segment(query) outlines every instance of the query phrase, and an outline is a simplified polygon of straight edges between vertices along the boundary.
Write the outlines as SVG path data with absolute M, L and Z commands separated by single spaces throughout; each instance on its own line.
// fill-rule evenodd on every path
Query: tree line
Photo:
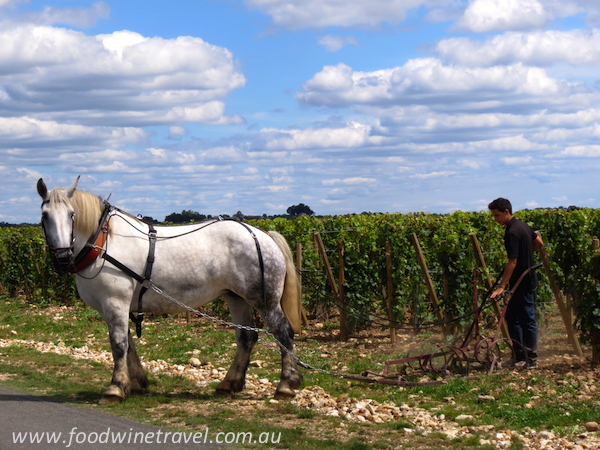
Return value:
M 162 222 L 150 216 L 137 216 L 146 223 L 155 224 L 163 223 L 168 224 L 175 224 L 194 223 L 213 218 L 212 214 L 207 215 L 191 210 L 182 210 L 181 213 L 174 212 L 166 216 Z M 297 205 L 293 205 L 287 208 L 287 214 L 283 215 L 246 215 L 239 211 L 231 216 L 228 214 L 223 214 L 217 217 L 227 218 L 256 220 L 259 219 L 272 219 L 280 217 L 290 219 L 302 216 L 314 216 L 313 210 L 302 202 Z M 0 222 L 0 228 L 18 228 L 36 226 L 40 226 L 39 223 L 33 224 L 29 223 L 13 224 L 5 222 Z
M 256 220 L 259 219 L 272 219 L 281 217 L 284 218 L 293 218 L 301 216 L 314 216 L 314 211 L 307 205 L 300 203 L 297 205 L 293 205 L 287 208 L 285 215 L 272 215 L 270 216 L 266 214 L 260 215 L 246 215 L 239 211 L 231 216 L 227 214 L 220 215 L 220 217 L 227 218 Z M 166 216 L 163 223 L 181 224 L 197 222 L 213 218 L 213 215 L 205 215 L 195 211 L 189 210 L 182 210 L 181 214 L 174 212 Z M 150 216 L 145 216 L 141 219 L 148 223 L 156 224 L 161 223 Z

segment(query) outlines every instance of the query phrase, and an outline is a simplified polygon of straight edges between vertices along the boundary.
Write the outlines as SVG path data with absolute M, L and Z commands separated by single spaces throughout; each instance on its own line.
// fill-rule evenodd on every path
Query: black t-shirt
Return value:
M 533 258 L 533 242 L 537 236 L 526 223 L 513 217 L 509 222 L 506 227 L 504 239 L 505 241 L 505 246 L 508 258 L 517 258 L 517 265 L 511 277 L 510 282 L 511 289 L 515 285 L 522 273 L 530 267 L 534 265 Z M 528 275 L 527 274 L 516 289 L 520 291 L 532 291 L 537 287 L 538 283 L 536 271 L 531 271 Z

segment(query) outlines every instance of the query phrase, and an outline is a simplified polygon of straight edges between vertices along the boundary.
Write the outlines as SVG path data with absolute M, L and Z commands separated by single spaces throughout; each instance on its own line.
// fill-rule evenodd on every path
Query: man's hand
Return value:
M 493 299 L 500 295 L 502 295 L 505 291 L 505 289 L 501 287 L 497 288 L 492 292 L 492 293 L 490 297 L 491 298 Z
M 508 284 L 511 277 L 516 267 L 517 263 L 517 258 L 509 258 L 506 266 L 503 272 L 502 277 L 500 281 L 500 286 L 494 290 L 490 297 L 493 299 L 498 296 L 504 292 L 505 288 Z

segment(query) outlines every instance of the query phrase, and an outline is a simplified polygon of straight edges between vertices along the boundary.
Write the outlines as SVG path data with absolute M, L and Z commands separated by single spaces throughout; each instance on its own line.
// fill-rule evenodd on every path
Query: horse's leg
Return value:
M 113 376 L 110 386 L 104 392 L 99 404 L 117 403 L 129 396 L 131 387 L 127 359 L 129 344 L 129 339 L 128 316 L 117 311 L 113 311 L 104 317 L 109 329 L 109 335 L 114 363 Z
M 298 388 L 301 384 L 303 378 L 301 373 L 298 368 L 295 357 L 294 344 L 293 342 L 294 332 L 289 322 L 280 307 L 278 306 L 270 309 L 263 315 L 266 324 L 282 346 L 282 368 L 280 381 L 277 387 L 274 398 L 286 400 L 294 397 L 295 393 L 294 388 Z
M 220 382 L 216 388 L 216 393 L 222 395 L 231 395 L 244 389 L 246 372 L 248 367 L 252 350 L 258 338 L 257 332 L 241 329 L 236 329 L 236 337 L 237 349 L 235 357 L 224 379 Z M 227 303 L 232 317 L 233 323 L 246 326 L 253 327 L 253 315 L 252 308 L 243 298 L 231 293 L 223 296 Z
M 138 393 L 143 392 L 147 389 L 149 384 L 147 376 L 141 364 L 136 351 L 134 342 L 130 332 L 128 329 L 128 340 L 127 363 L 131 386 L 131 393 L 137 392 Z

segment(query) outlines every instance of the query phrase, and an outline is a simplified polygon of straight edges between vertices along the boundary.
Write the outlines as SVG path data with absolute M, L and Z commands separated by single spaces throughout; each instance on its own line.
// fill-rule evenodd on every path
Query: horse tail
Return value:
M 299 287 L 297 274 L 291 250 L 285 238 L 280 233 L 273 231 L 269 231 L 269 234 L 281 250 L 284 255 L 286 263 L 286 274 L 283 294 L 280 303 L 282 309 L 292 328 L 297 335 L 301 332 L 301 307 Z

